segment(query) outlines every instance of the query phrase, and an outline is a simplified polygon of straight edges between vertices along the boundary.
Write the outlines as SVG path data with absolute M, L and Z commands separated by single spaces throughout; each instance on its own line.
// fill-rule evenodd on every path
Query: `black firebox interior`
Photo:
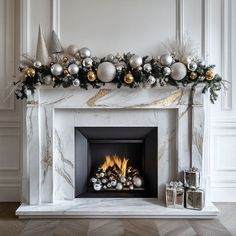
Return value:
M 75 127 L 75 197 L 79 198 L 84 197 L 129 197 L 157 197 L 157 168 L 158 163 L 157 159 L 158 131 L 158 127 Z M 128 158 L 131 165 L 138 169 L 144 180 L 144 184 L 142 190 L 124 191 L 94 191 L 89 185 L 90 178 L 102 164 L 106 155 L 115 155 L 113 154 Z

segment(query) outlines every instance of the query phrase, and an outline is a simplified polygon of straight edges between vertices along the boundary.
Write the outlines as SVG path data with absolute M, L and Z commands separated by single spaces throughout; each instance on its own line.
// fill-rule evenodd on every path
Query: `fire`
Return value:
M 107 155 L 106 157 L 105 155 L 105 161 L 102 165 L 101 167 L 104 172 L 106 172 L 106 171 L 110 166 L 111 168 L 115 166 L 118 167 L 121 172 L 122 176 L 126 176 L 127 164 L 129 159 L 123 158 L 118 157 L 120 156 L 115 155 L 109 156 L 111 155 Z

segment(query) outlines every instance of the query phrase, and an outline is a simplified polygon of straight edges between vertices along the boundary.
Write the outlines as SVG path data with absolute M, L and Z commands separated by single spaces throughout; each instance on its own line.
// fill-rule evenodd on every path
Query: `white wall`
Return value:
M 111 53 L 132 51 L 144 55 L 158 55 L 161 50 L 160 43 L 168 39 L 181 38 L 186 34 L 194 39 L 202 56 L 208 58 L 209 62 L 217 64 L 217 69 L 226 79 L 231 81 L 232 85 L 226 95 L 222 97 L 215 106 L 208 105 L 207 109 L 210 116 L 206 121 L 210 124 L 207 128 L 208 137 L 206 141 L 206 154 L 210 156 L 211 167 L 210 169 L 207 160 L 204 167 L 209 170 L 209 181 L 212 185 L 212 200 L 236 200 L 231 198 L 233 191 L 236 195 L 236 111 L 236 101 L 233 90 L 236 94 L 236 84 L 233 80 L 232 69 L 236 62 L 235 56 L 232 52 L 236 49 L 234 43 L 236 23 L 235 15 L 231 14 L 236 10 L 235 1 L 231 0 L 130 0 L 123 1 L 111 0 L 102 0 L 98 1 L 92 0 L 20 0 L 0 0 L 0 31 L 0 50 L 8 50 L 0 60 L 0 90 L 4 88 L 11 82 L 12 72 L 17 65 L 17 60 L 19 53 L 28 53 L 34 56 L 37 39 L 38 26 L 40 23 L 48 44 L 51 30 L 55 28 L 64 46 L 73 43 L 91 48 L 94 54 L 101 56 Z M 11 97 L 6 104 L 0 104 L 0 201 L 12 201 L 20 199 L 19 187 L 21 171 L 22 167 L 21 148 L 22 133 L 20 128 L 24 127 L 21 121 L 22 111 L 20 103 Z M 23 187 L 27 186 L 27 176 L 23 176 Z M 13 48 L 15 44 L 15 51 L 6 48 Z M 20 32 L 18 25 L 20 21 Z M 21 40 L 19 44 L 18 36 Z

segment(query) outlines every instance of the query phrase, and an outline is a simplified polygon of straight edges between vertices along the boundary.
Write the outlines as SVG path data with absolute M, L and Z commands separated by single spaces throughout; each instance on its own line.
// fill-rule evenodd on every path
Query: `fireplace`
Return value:
M 125 197 L 157 197 L 157 170 L 158 166 L 157 157 L 157 137 L 158 131 L 157 127 L 75 127 L 75 197 Z
M 210 202 L 206 202 L 206 208 L 202 211 L 197 211 L 186 209 L 171 209 L 165 207 L 165 185 L 172 180 L 182 180 L 184 170 L 193 165 L 202 171 L 202 180 L 203 186 L 206 190 L 206 199 L 208 199 L 208 178 L 204 166 L 207 160 L 203 155 L 204 104 L 201 88 L 196 88 L 193 94 L 190 88 L 182 88 L 176 89 L 172 87 L 145 89 L 116 88 L 113 84 L 108 84 L 105 88 L 84 90 L 73 88 L 64 89 L 60 88 L 54 89 L 42 86 L 27 100 L 26 127 L 27 135 L 25 157 L 23 162 L 24 168 L 23 196 L 25 202 L 19 208 L 16 213 L 20 218 L 48 217 L 115 218 L 145 218 L 169 218 L 212 218 L 218 215 L 218 210 Z M 106 160 L 107 156 L 114 161 L 114 157 L 130 159 L 127 165 L 137 169 L 141 178 L 143 178 L 143 185 L 128 191 L 126 186 L 121 190 L 114 189 L 103 191 L 95 191 L 90 181 L 100 170 Z

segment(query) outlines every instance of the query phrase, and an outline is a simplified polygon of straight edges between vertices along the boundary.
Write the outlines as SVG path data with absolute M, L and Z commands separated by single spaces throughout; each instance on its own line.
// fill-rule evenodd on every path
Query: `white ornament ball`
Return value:
M 95 191 L 100 191 L 102 189 L 102 185 L 98 183 L 95 183 L 93 186 Z
M 151 73 L 152 68 L 151 64 L 147 63 L 146 65 L 145 63 L 143 67 L 144 71 L 145 71 L 149 73 L 150 71 Z
M 173 77 L 173 79 L 178 81 L 183 79 L 186 75 L 187 74 L 187 70 L 186 66 L 182 63 L 180 62 L 176 62 L 178 63 L 174 63 L 171 67 L 171 73 L 170 75 L 172 79 Z
M 73 82 L 73 86 L 78 87 L 80 84 L 80 80 L 79 79 L 75 79 Z
M 163 54 L 160 58 L 160 63 L 165 66 L 168 66 L 172 64 L 173 60 L 172 56 L 169 54 Z
M 33 64 L 34 67 L 39 68 L 43 65 L 42 64 L 40 61 L 35 61 Z
M 141 187 L 143 183 L 142 178 L 138 176 L 134 176 L 133 179 L 133 183 L 135 187 Z
M 123 187 L 122 183 L 117 183 L 116 188 L 116 189 L 120 191 L 124 188 Z
M 137 55 L 134 55 L 130 58 L 129 63 L 132 68 L 136 68 L 142 65 L 143 61 L 142 57 Z
M 155 77 L 151 75 L 149 75 L 148 80 L 148 84 L 153 85 L 156 81 Z
M 169 76 L 171 73 L 171 69 L 168 67 L 164 67 L 163 72 L 164 76 Z
M 197 63 L 193 61 L 191 61 L 187 66 L 190 71 L 195 71 L 197 68 Z
M 68 68 L 68 72 L 72 75 L 77 74 L 79 72 L 79 68 L 77 64 L 70 64 Z
M 63 71 L 63 67 L 59 64 L 53 64 L 51 67 L 51 73 L 56 76 L 57 76 L 61 75 Z
M 44 78 L 44 82 L 46 85 L 50 85 L 52 83 L 52 79 L 51 75 L 46 75 Z
M 90 49 L 89 49 L 85 47 L 84 47 L 79 50 L 80 56 L 82 59 L 85 58 L 89 58 L 91 56 L 91 52 Z
M 97 75 L 99 79 L 103 82 L 109 82 L 113 80 L 115 76 L 116 72 L 116 68 L 115 67 L 112 63 L 108 62 L 104 62 L 100 64 L 99 65 L 97 71 Z
M 92 67 L 93 63 L 93 60 L 90 58 L 85 58 L 82 63 L 83 66 L 87 68 L 88 68 Z
M 75 56 L 75 55 L 79 50 L 79 48 L 75 45 L 71 45 L 69 46 L 68 46 L 67 50 L 68 54 L 72 55 L 70 56 Z

